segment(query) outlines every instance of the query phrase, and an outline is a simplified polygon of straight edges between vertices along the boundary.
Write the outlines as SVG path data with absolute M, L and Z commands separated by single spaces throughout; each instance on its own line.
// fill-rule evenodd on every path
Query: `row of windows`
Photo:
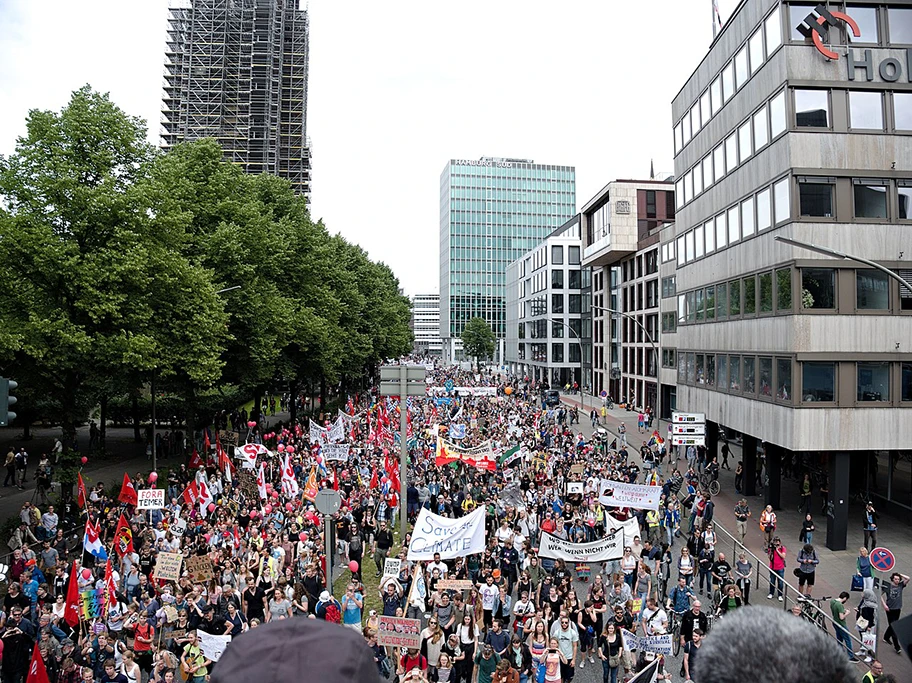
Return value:
M 858 24 L 861 36 L 857 38 L 844 27 L 828 27 L 829 34 L 828 43 L 832 45 L 846 45 L 849 41 L 853 44 L 912 45 L 912 7 L 879 7 L 847 4 L 844 11 Z M 806 38 L 797 28 L 808 15 L 813 14 L 817 4 L 802 4 L 792 4 L 789 8 L 790 24 L 792 28 L 790 37 L 793 42 L 807 42 Z M 829 9 L 842 9 L 842 3 L 828 2 Z
M 797 303 L 799 310 L 831 310 L 846 314 L 852 314 L 864 311 L 892 311 L 896 300 L 893 282 L 886 274 L 874 269 L 793 268 L 785 267 L 703 287 L 678 295 L 677 306 L 677 324 L 712 322 L 759 315 L 793 314 Z M 912 311 L 912 293 L 900 287 L 898 301 L 900 311 Z M 843 303 L 839 300 L 839 291 L 853 291 L 855 297 Z M 839 286 L 839 278 L 846 278 L 844 287 Z M 800 292 L 800 297 L 794 296 L 793 289 Z M 912 271 L 900 271 L 906 273 L 912 277 Z M 854 278 L 854 285 L 847 279 Z M 666 323 L 663 317 L 663 332 Z
M 676 238 L 676 250 L 678 267 L 684 265 L 756 235 L 790 218 L 789 179 L 783 178 L 764 188 L 752 196 L 748 197 L 709 219 L 703 224 Z
M 743 87 L 764 62 L 782 44 L 782 36 L 779 10 L 777 6 L 761 23 L 736 53 L 734 58 L 727 63 L 712 81 L 709 87 L 702 93 L 674 127 L 674 146 L 676 155 L 686 146 L 737 91 Z
M 912 131 L 912 93 L 887 91 L 826 89 L 802 89 L 794 89 L 795 126 L 799 128 L 836 129 L 834 111 L 843 109 L 848 112 L 847 130 L 855 131 L 873 131 L 908 132 Z
M 678 353 L 677 368 L 678 383 L 788 404 L 794 404 L 792 377 L 795 363 L 792 358 L 754 355 L 708 354 L 682 351 Z M 839 379 L 854 384 L 854 389 L 844 393 L 844 397 L 852 395 L 851 404 L 888 403 L 893 401 L 912 402 L 912 363 L 894 363 L 883 361 L 840 363 L 828 361 L 806 361 L 797 363 L 800 380 L 800 404 L 840 404 Z M 663 356 L 663 364 L 668 360 L 674 361 Z M 898 375 L 898 381 L 892 381 Z
M 772 141 L 786 131 L 786 95 L 784 90 L 779 92 L 744 120 L 721 142 L 714 149 L 677 180 L 675 193 L 677 208 L 682 207 L 719 182 L 725 175 L 729 174 Z

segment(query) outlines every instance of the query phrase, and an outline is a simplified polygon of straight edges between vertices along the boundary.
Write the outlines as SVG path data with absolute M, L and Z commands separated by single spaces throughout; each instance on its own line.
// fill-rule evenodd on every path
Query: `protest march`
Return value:
M 295 424 L 256 422 L 221 416 L 213 427 L 197 432 L 189 460 L 164 472 L 126 473 L 113 491 L 78 480 L 79 544 L 72 548 L 54 528 L 28 524 L 15 557 L 5 610 L 19 631 L 4 637 L 3 673 L 33 682 L 170 683 L 178 679 L 201 683 L 215 675 L 234 638 L 279 619 L 319 619 L 357 632 L 372 650 L 379 679 L 406 681 L 511 681 L 570 681 L 587 666 L 603 668 L 616 682 L 644 671 L 663 674 L 667 617 L 653 598 L 664 595 L 681 511 L 676 495 L 685 477 L 674 468 L 662 479 L 656 468 L 641 469 L 624 444 L 588 440 L 572 426 L 580 420 L 576 410 L 543 404 L 540 386 L 531 380 L 427 365 L 427 396 L 402 403 L 371 391 L 347 398 L 344 408 Z M 314 503 L 325 489 L 337 492 L 342 504 L 327 519 Z M 400 425 L 406 419 L 407 480 L 400 478 Z M 656 433 L 648 446 L 661 463 L 665 443 Z M 410 530 L 402 539 L 397 532 L 403 508 Z

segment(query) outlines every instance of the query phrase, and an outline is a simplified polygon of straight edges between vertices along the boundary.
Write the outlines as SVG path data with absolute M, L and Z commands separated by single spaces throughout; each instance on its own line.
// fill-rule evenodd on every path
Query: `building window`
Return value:
M 833 185 L 828 182 L 799 181 L 798 185 L 799 195 L 799 207 L 801 216 L 818 217 L 833 217 Z
M 857 180 L 853 183 L 855 215 L 856 218 L 887 218 L 887 185 L 866 184 Z
M 740 316 L 741 313 L 740 280 L 735 280 L 728 283 L 729 297 L 729 316 L 731 317 Z
M 581 301 L 582 297 L 578 294 L 569 294 L 569 305 L 568 312 L 572 314 L 575 313 L 581 313 L 582 311 Z
M 776 281 L 777 311 L 792 311 L 791 270 L 787 268 L 785 269 L 780 269 L 776 271 Z
M 881 402 L 890 400 L 890 374 L 891 364 L 887 362 L 858 362 L 857 367 L 857 393 L 856 400 L 860 402 Z
M 564 313 L 564 294 L 551 294 L 552 313 Z
M 758 275 L 759 295 L 759 313 L 771 313 L 773 310 L 773 281 L 772 272 L 765 272 Z
M 884 126 L 883 111 L 883 97 L 880 92 L 862 91 L 849 91 L 850 126 L 852 129 L 883 130 Z
M 717 375 L 717 385 L 720 390 L 727 390 L 728 386 L 728 358 L 724 355 L 720 355 L 716 357 Z
M 776 385 L 776 399 L 782 401 L 790 401 L 792 394 L 792 363 L 791 359 L 785 358 L 776 358 L 776 365 L 777 378 Z
M 568 265 L 580 265 L 580 246 L 568 246 Z
M 912 9 L 904 9 L 891 7 L 887 9 L 889 25 L 889 39 L 891 45 L 903 44 L 904 45 L 912 44 Z
M 551 287 L 554 289 L 562 289 L 564 285 L 564 271 L 559 269 L 555 269 L 551 271 Z
M 905 402 L 912 401 L 912 363 L 903 363 L 901 370 L 901 400 Z
M 553 343 L 552 346 L 552 362 L 562 363 L 564 358 L 564 347 L 563 343 Z
M 796 118 L 796 127 L 808 127 L 825 128 L 829 127 L 829 94 L 827 90 L 816 90 L 796 89 L 794 93 Z
M 894 92 L 892 96 L 893 100 L 894 114 L 894 122 L 896 130 L 912 130 L 912 93 L 907 93 Z
M 803 362 L 802 367 L 802 402 L 833 402 L 835 397 L 835 385 L 836 367 L 834 362 Z
M 555 245 L 551 247 L 551 259 L 552 265 L 563 265 L 563 245 Z
M 787 177 L 773 184 L 774 206 L 774 215 L 776 224 L 788 220 L 790 216 L 789 197 L 789 183 Z
M 834 309 L 836 305 L 835 296 L 835 269 L 803 268 L 801 272 L 802 284 L 802 309 Z
M 861 310 L 889 310 L 889 279 L 886 274 L 874 269 L 856 271 L 856 309 Z
M 756 311 L 756 279 L 753 275 L 742 280 L 744 294 L 743 311 L 744 315 L 754 315 Z

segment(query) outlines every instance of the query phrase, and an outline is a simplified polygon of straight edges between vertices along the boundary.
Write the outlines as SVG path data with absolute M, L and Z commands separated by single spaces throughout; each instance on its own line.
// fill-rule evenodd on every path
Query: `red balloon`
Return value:
M 307 533 L 306 532 L 302 532 L 299 534 L 299 538 L 301 542 L 305 542 L 307 541 L 309 537 Z
M 89 459 L 85 456 L 84 455 L 81 459 L 81 463 L 84 465 L 87 464 L 88 460 Z
M 157 472 L 153 471 L 149 473 L 148 480 L 149 483 L 153 484 L 157 481 L 158 477 L 158 476 Z
M 252 429 L 257 425 L 256 421 L 252 421 L 252 420 L 247 423 L 249 428 Z
M 216 507 L 214 503 L 210 503 L 207 507 L 207 510 L 211 513 L 215 511 Z
M 357 562 L 353 560 L 349 562 L 348 566 L 350 570 L 352 573 L 356 573 L 358 570 L 359 566 Z
M 287 453 L 293 454 L 295 451 L 295 447 L 291 445 L 288 445 L 285 449 Z
M 265 504 L 264 510 L 267 515 L 270 514 L 271 514 L 272 510 L 273 510 L 272 505 L 268 504 L 266 506 Z
M 92 572 L 90 569 L 86 568 L 82 570 L 82 575 L 83 579 L 87 581 L 91 579 L 92 577 Z

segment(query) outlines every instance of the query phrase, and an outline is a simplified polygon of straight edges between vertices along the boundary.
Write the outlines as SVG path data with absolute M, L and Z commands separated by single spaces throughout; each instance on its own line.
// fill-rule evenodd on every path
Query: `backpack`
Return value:
M 324 614 L 324 621 L 340 624 L 342 623 L 342 618 L 340 610 L 334 601 L 327 603 Z

